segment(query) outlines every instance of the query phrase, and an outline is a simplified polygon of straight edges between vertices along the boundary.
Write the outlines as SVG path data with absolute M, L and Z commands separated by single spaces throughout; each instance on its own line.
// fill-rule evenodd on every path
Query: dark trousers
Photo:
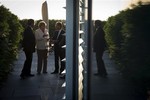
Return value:
M 31 74 L 31 67 L 33 54 L 32 52 L 23 51 L 25 52 L 26 59 L 24 63 L 24 64 L 21 75 L 24 76 Z
M 64 59 L 65 54 L 63 54 L 61 48 L 54 48 L 55 64 L 55 68 L 54 72 L 60 72 L 61 73 L 65 68 L 65 62 L 64 62 L 60 60 Z
M 59 65 L 60 59 L 59 50 L 56 48 L 54 48 L 54 52 L 55 64 L 55 68 L 54 72 L 59 72 Z
M 47 72 L 47 62 L 48 54 L 48 50 L 44 49 L 46 50 L 37 50 L 38 59 L 37 72 L 40 73 L 41 73 L 42 68 L 43 68 L 43 72 Z
M 102 75 L 106 75 L 107 74 L 104 62 L 102 58 L 103 56 L 104 51 L 103 50 L 101 51 L 97 51 L 96 53 L 96 57 L 97 65 L 98 73 Z
M 61 61 L 65 58 L 65 49 L 63 48 L 62 47 L 60 56 L 61 62 L 61 64 L 60 73 L 64 71 L 65 67 L 65 61 Z

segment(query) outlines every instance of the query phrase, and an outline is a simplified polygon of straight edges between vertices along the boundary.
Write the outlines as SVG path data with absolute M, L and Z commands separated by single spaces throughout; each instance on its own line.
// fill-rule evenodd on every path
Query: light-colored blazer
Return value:
M 48 49 L 49 51 L 49 34 L 47 29 L 45 29 L 44 33 L 40 28 L 35 31 L 36 45 L 38 50 L 43 50 Z M 43 35 L 48 35 L 46 36 Z

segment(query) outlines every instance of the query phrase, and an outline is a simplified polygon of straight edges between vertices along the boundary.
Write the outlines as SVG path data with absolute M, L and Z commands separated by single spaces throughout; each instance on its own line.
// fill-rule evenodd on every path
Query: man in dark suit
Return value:
M 34 24 L 34 20 L 33 19 L 29 19 L 27 25 L 28 23 L 28 25 L 24 31 L 23 36 L 22 46 L 23 48 L 24 54 L 25 52 L 26 59 L 24 63 L 24 64 L 21 75 L 19 76 L 23 79 L 26 79 L 24 78 L 34 76 L 34 74 L 31 74 L 31 68 L 32 62 L 33 52 L 35 52 L 35 38 L 33 30 Z
M 62 28 L 62 26 L 63 26 L 61 22 L 56 22 L 55 27 L 56 29 L 53 36 L 52 41 L 54 44 L 54 49 L 55 63 L 55 70 L 50 74 L 58 74 L 56 73 L 62 74 L 60 73 L 64 70 L 65 66 L 65 63 L 61 61 L 63 58 L 64 55 L 66 55 L 62 53 L 62 46 L 63 46 L 65 41 L 63 39 L 65 38 L 63 36 L 65 32 Z M 59 65 L 60 62 L 61 65 Z M 60 68 L 60 72 L 59 70 Z
M 106 69 L 104 63 L 104 62 L 102 58 L 103 54 L 105 50 L 106 45 L 105 38 L 105 34 L 103 29 L 102 28 L 101 21 L 100 20 L 96 20 L 95 23 L 95 32 L 93 40 L 93 51 L 94 51 L 96 55 L 97 66 L 98 72 L 94 74 L 96 75 L 99 75 L 103 77 L 106 77 L 107 75 Z

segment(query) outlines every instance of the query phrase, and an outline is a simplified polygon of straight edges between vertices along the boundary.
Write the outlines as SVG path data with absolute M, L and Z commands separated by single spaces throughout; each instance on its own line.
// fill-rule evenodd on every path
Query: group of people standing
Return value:
M 47 60 L 49 53 L 49 48 L 50 38 L 48 30 L 46 28 L 46 23 L 44 21 L 40 21 L 38 24 L 38 29 L 34 31 L 33 29 L 34 25 L 34 21 L 33 19 L 29 19 L 26 27 L 23 34 L 23 38 L 22 45 L 24 53 L 25 53 L 26 59 L 23 66 L 22 71 L 20 75 L 21 79 L 25 79 L 25 78 L 34 76 L 34 74 L 31 74 L 31 69 L 33 54 L 35 51 L 35 47 L 37 50 L 38 63 L 37 66 L 37 74 L 41 75 L 39 74 L 43 73 L 46 74 L 47 72 Z M 52 38 L 51 42 L 54 43 L 54 47 L 55 63 L 55 70 L 50 74 L 56 74 L 59 73 L 60 75 L 65 68 L 65 62 L 60 61 L 65 57 L 65 50 L 63 49 L 62 48 L 63 45 L 65 45 L 65 31 L 62 29 L 63 25 L 61 22 L 57 22 L 55 26 L 56 30 Z M 60 68 L 60 72 L 59 70 Z M 59 64 L 60 63 L 62 64 Z
M 34 25 L 34 21 L 33 19 L 29 19 L 28 21 L 28 25 L 24 31 L 23 36 L 22 46 L 25 53 L 26 59 L 21 73 L 20 76 L 23 79 L 34 76 L 34 74 L 31 74 L 31 70 L 32 58 L 33 54 L 35 51 L 35 47 L 37 47 L 38 64 L 37 65 L 37 74 L 46 73 L 47 73 L 47 60 L 49 52 L 49 45 L 50 39 L 48 30 L 46 28 L 46 24 L 44 21 L 40 21 L 38 24 L 38 28 L 39 27 L 34 33 L 33 29 Z M 97 69 L 97 73 L 94 74 L 99 76 L 106 77 L 107 75 L 107 73 L 103 59 L 102 59 L 104 51 L 105 51 L 106 44 L 105 39 L 105 34 L 102 28 L 102 23 L 100 20 L 96 20 L 95 23 L 95 29 L 93 41 L 93 53 L 94 51 L 96 55 Z M 55 30 L 56 29 L 54 33 L 51 41 L 54 45 L 54 49 L 55 65 L 55 70 L 50 74 L 57 74 L 61 75 L 65 68 L 65 62 L 61 60 L 64 58 L 65 58 L 65 49 L 61 49 L 63 48 L 61 47 L 65 45 L 65 31 L 62 29 L 63 25 L 61 22 L 56 22 L 55 26 Z M 64 76 L 63 78 L 65 78 Z

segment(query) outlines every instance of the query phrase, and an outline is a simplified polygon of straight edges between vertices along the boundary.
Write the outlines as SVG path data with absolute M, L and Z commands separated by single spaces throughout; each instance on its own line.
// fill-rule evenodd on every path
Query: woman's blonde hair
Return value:
M 41 21 L 38 23 L 38 27 L 41 27 L 42 25 L 46 26 L 48 25 L 44 22 L 46 21 Z

